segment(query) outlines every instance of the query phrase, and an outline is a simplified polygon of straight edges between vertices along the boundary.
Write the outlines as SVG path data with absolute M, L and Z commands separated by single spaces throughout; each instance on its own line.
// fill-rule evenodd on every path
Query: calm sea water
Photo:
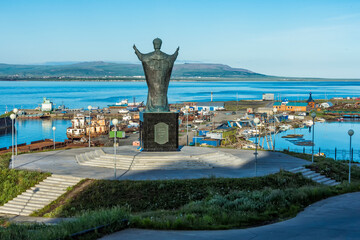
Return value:
M 352 137 L 352 147 L 354 151 L 353 159 L 360 162 L 360 122 L 329 122 L 321 123 L 319 122 L 315 123 L 314 142 L 315 142 L 314 151 L 316 153 L 318 153 L 320 147 L 320 152 L 324 153 L 330 157 L 335 157 L 335 147 L 337 150 L 337 159 L 349 159 L 350 145 L 350 138 L 348 134 L 348 129 L 353 129 L 355 133 Z M 304 128 L 300 129 L 293 129 L 277 134 L 275 140 L 275 146 L 276 150 L 288 149 L 291 151 L 311 153 L 313 148 L 310 146 L 298 146 L 288 140 L 294 140 L 296 139 L 281 138 L 284 136 L 291 134 L 302 134 L 304 140 L 312 140 L 312 128 Z M 264 148 L 268 149 L 266 142 L 264 140 Z M 262 145 L 262 138 L 260 141 Z M 250 139 L 253 141 L 255 139 Z
M 58 106 L 63 104 L 71 108 L 85 108 L 89 105 L 103 107 L 123 99 L 136 97 L 136 101 L 146 101 L 147 93 L 147 87 L 145 82 L 54 82 L 47 81 L 43 82 L 20 82 L 0 81 L 0 113 L 4 112 L 7 106 L 9 110 L 15 108 L 34 108 L 40 105 L 43 97 L 47 97 Z M 352 81 L 320 82 L 309 82 L 305 81 L 293 82 L 273 82 L 265 81 L 263 82 L 170 82 L 168 97 L 170 103 L 185 101 L 210 101 L 210 93 L 213 92 L 214 101 L 222 101 L 248 99 L 261 99 L 263 93 L 274 93 L 277 98 L 287 97 L 292 100 L 306 100 L 311 90 L 315 99 L 331 98 L 337 96 L 360 96 L 360 82 Z M 355 131 L 354 140 L 354 149 L 360 149 L 360 140 L 357 136 L 357 130 L 360 130 L 358 123 L 327 123 L 317 124 L 316 135 L 316 147 L 331 149 L 336 146 L 340 149 L 348 149 L 346 133 L 349 128 L 353 127 Z M 51 126 L 56 126 L 56 140 L 62 140 L 66 139 L 65 129 L 71 125 L 70 121 L 58 120 L 23 120 L 18 122 L 19 143 L 27 142 L 47 138 L 52 138 Z M 291 148 L 302 149 L 283 139 L 280 134 L 276 140 L 277 148 Z M 0 135 L 0 148 L 11 145 L 11 133 L 4 135 Z M 306 132 L 306 129 L 301 131 Z M 304 134 L 308 138 L 307 134 Z
M 55 141 L 63 141 L 67 139 L 66 134 L 66 128 L 72 125 L 70 120 L 52 120 L 48 119 L 44 120 L 35 119 L 29 120 L 23 120 L 19 119 L 16 124 L 16 128 L 18 133 L 18 144 L 26 143 L 28 144 L 34 141 L 45 139 L 53 139 L 53 132 L 52 127 L 54 126 L 56 127 L 55 136 Z M 11 136 L 11 129 L 5 134 L 0 134 L 0 148 L 4 147 L 8 147 L 12 145 Z
M 136 101 L 146 101 L 147 93 L 147 87 L 145 82 L 78 82 L 20 82 L 0 81 L 0 114 L 5 111 L 6 105 L 8 109 L 19 108 L 30 108 L 32 109 L 40 105 L 43 97 L 47 97 L 58 106 L 64 103 L 67 107 L 74 108 L 85 108 L 89 105 L 103 107 L 113 104 L 121 99 L 127 98 L 132 101 L 133 97 L 136 97 Z M 329 98 L 337 96 L 360 96 L 360 82 L 353 81 L 331 82 L 269 82 L 170 82 L 168 97 L 170 103 L 185 101 L 210 101 L 210 93 L 213 91 L 214 101 L 221 101 L 236 100 L 237 96 L 239 100 L 244 99 L 261 99 L 263 93 L 274 93 L 277 98 L 281 97 L 286 97 L 293 100 L 302 100 L 307 99 L 310 91 L 312 92 L 314 98 Z

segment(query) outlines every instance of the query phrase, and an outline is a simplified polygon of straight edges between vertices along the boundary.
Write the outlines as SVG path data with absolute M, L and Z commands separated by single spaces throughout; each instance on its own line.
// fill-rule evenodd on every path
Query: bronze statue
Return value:
M 159 38 L 153 39 L 154 51 L 146 54 L 142 54 L 136 47 L 135 44 L 133 47 L 137 56 L 142 63 L 145 74 L 146 81 L 148 86 L 148 92 L 146 108 L 146 112 L 169 112 L 169 108 L 168 104 L 167 93 L 171 75 L 173 66 L 176 59 L 178 55 L 179 46 L 173 55 L 169 55 L 161 51 L 160 50 L 162 42 Z

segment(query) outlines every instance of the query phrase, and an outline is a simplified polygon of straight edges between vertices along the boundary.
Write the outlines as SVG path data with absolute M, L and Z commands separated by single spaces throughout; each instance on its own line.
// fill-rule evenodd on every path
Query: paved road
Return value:
M 76 162 L 75 156 L 86 151 L 93 151 L 97 148 L 83 148 L 79 149 L 74 149 L 24 154 L 18 156 L 15 161 L 15 167 L 22 169 L 40 170 L 62 175 L 69 175 L 77 177 L 99 179 L 113 179 L 114 173 L 112 168 L 93 167 L 80 165 Z M 122 176 L 117 179 L 145 180 L 166 179 L 185 179 L 204 178 L 213 176 L 234 178 L 243 177 L 253 177 L 255 174 L 255 164 L 253 151 L 246 150 L 220 149 L 217 148 L 210 151 L 222 151 L 230 153 L 240 158 L 243 163 L 225 167 L 217 166 L 211 169 L 167 170 L 155 170 L 133 171 L 117 170 L 117 176 Z M 267 151 L 260 151 L 258 156 L 257 167 L 257 176 L 265 175 L 278 172 L 281 169 L 290 169 L 304 165 L 309 163 L 307 161 L 289 156 L 285 154 Z M 118 154 L 135 154 L 133 150 L 129 150 L 127 146 L 118 148 Z M 190 147 L 200 153 L 211 149 L 198 147 L 198 148 Z M 107 152 L 112 153 L 112 148 L 102 148 Z M 164 153 L 157 153 L 160 155 Z
M 334 197 L 318 202 L 307 208 L 296 217 L 292 219 L 274 224 L 253 228 L 232 230 L 210 231 L 161 231 L 134 229 L 130 229 L 119 232 L 103 237 L 102 240 L 113 240 L 117 239 L 136 240 L 157 240 L 161 239 L 182 240 L 189 239 L 193 240 L 228 239 L 256 240 L 263 239 L 314 239 L 318 240 L 325 239 L 360 239 L 360 192 L 352 193 Z

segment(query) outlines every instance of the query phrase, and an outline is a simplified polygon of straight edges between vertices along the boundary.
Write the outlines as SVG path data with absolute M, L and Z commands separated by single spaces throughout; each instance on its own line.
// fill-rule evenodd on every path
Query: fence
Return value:
M 324 153 L 326 157 L 334 158 L 336 160 L 349 160 L 350 158 L 350 151 L 348 150 L 334 148 L 336 149 L 330 149 L 314 148 L 314 154 L 317 154 Z M 281 149 L 275 149 L 278 150 L 286 150 L 294 152 L 310 154 L 312 154 L 312 149 L 303 147 L 302 149 L 298 148 L 293 148 L 287 147 L 289 148 Z M 356 162 L 360 162 L 360 150 L 356 150 L 352 149 L 353 161 Z

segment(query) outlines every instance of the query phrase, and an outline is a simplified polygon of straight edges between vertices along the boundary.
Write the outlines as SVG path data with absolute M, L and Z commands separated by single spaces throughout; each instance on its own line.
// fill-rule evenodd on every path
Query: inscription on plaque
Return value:
M 154 134 L 155 138 L 154 141 L 159 144 L 164 144 L 168 142 L 169 141 L 169 137 L 168 130 L 169 126 L 165 123 L 161 122 L 154 125 Z

